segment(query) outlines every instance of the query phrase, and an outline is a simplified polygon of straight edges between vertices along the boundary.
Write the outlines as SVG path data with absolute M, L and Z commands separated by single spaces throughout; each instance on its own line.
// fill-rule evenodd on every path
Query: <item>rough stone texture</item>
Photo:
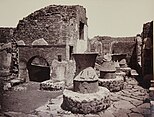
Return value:
M 123 76 L 116 76 L 116 78 L 112 79 L 100 79 L 98 80 L 99 84 L 99 86 L 105 87 L 111 91 L 119 91 L 123 89 L 124 85 L 124 80 Z
M 16 28 L 10 28 L 6 27 L 8 28 L 4 27 L 6 28 L 2 27 L 0 29 L 0 43 L 7 43 L 12 41 L 11 38 L 12 40 L 14 29 Z
M 108 89 L 101 87 L 99 87 L 99 91 L 95 93 L 84 94 L 80 93 L 74 92 L 70 90 L 65 89 L 63 93 L 63 102 L 62 106 L 64 109 L 72 111 L 74 113 L 82 113 L 86 114 L 91 113 L 95 113 L 103 110 L 110 106 L 110 93 Z
M 135 37 L 116 37 L 118 38 L 103 36 L 95 36 L 95 37 L 91 39 L 89 43 L 90 43 L 90 50 L 94 52 L 100 52 L 99 54 L 101 55 L 97 57 L 97 60 L 104 56 L 105 53 L 118 54 L 127 54 L 126 60 L 127 58 L 127 63 L 129 63 L 130 65 L 131 60 L 130 60 L 132 56 L 134 56 L 133 50 L 134 52 L 136 42 L 135 41 Z M 100 44 L 101 46 L 101 47 L 97 45 L 99 44 L 97 43 L 102 43 Z M 125 45 L 127 46 L 122 46 Z M 96 51 L 99 50 L 101 51 Z
M 12 54 L 11 43 L 3 44 L 1 42 L 0 47 L 0 56 L 1 54 L 0 59 L 1 62 L 0 63 L 0 76 L 8 76 L 10 73 L 12 58 Z
M 14 117 L 14 115 L 19 115 L 22 117 L 22 114 L 26 115 L 29 117 L 42 117 L 40 116 L 51 117 L 134 117 L 138 116 L 145 117 L 153 117 L 154 114 L 152 109 L 151 111 L 150 108 L 151 106 L 151 110 L 153 105 L 148 102 L 147 100 L 149 99 L 148 95 L 148 90 L 143 88 L 140 86 L 139 86 L 137 81 L 133 78 L 126 76 L 126 80 L 124 85 L 125 85 L 124 89 L 118 92 L 110 92 L 111 106 L 106 109 L 97 113 L 86 114 L 82 114 L 72 113 L 71 111 L 63 110 L 61 107 L 61 105 L 63 101 L 63 95 L 61 95 L 57 97 L 54 99 L 49 99 L 49 101 L 43 105 L 35 109 L 34 111 L 32 110 L 30 114 L 27 114 L 23 112 L 18 112 L 17 108 L 15 112 L 10 112 L 9 110 L 8 114 L 9 116 Z M 4 113 L 1 113 L 0 114 L 3 117 L 5 117 Z M 51 92 L 45 91 L 42 92 L 47 93 L 47 92 L 51 94 Z M 35 84 L 30 84 L 30 86 L 33 86 Z M 43 91 L 39 91 L 38 95 L 39 94 Z M 87 96 L 90 98 L 90 95 Z M 22 105 L 22 107 L 24 106 L 26 105 Z M 20 91 L 19 95 L 21 93 Z M 53 93 L 55 94 L 56 93 L 52 92 Z M 27 94 L 28 93 L 24 94 L 27 95 Z M 5 113 L 6 115 L 7 113 L 7 112 Z
M 143 24 L 143 31 L 141 35 L 142 35 L 142 40 L 143 38 L 142 43 L 143 41 L 142 52 L 142 73 L 145 81 L 143 81 L 147 83 L 147 87 L 151 86 L 150 85 L 150 83 L 149 83 L 152 78 L 153 80 L 153 21 L 150 22 L 146 22 L 148 23 Z
M 65 82 L 63 81 L 58 81 L 60 82 L 56 81 L 58 82 L 53 82 L 53 80 L 46 80 L 48 81 L 44 81 L 40 83 L 40 89 L 43 90 L 55 91 L 56 90 L 63 90 L 65 86 Z
M 21 20 L 20 20 L 14 33 L 14 37 L 17 41 L 18 40 L 24 39 L 25 44 L 30 44 L 36 39 L 44 38 L 49 44 L 65 44 L 66 42 L 66 38 L 72 39 L 71 38 L 75 39 L 75 36 L 77 40 L 79 36 L 77 33 L 79 28 L 79 23 L 78 19 L 80 19 L 83 23 L 87 24 L 86 21 L 87 20 L 85 16 L 86 16 L 86 11 L 83 7 L 75 5 L 73 6 L 68 6 L 62 5 L 64 6 L 56 5 L 51 5 L 34 12 Z M 76 40 L 71 40 L 74 41 Z M 76 28 L 77 26 L 77 30 Z M 70 32 L 71 30 L 71 34 Z
M 45 58 L 51 67 L 52 60 L 58 58 L 56 58 L 59 54 L 62 55 L 62 60 L 66 60 L 68 61 L 72 59 L 72 55 L 70 55 L 74 52 L 80 51 L 81 52 L 86 51 L 87 47 L 87 35 L 87 26 L 86 9 L 81 6 L 77 5 L 70 6 L 62 5 L 51 5 L 46 7 L 39 10 L 38 10 L 19 21 L 17 27 L 14 32 L 13 38 L 17 40 L 18 41 L 22 40 L 24 43 L 24 45 L 18 45 L 19 53 L 19 65 L 21 61 L 26 63 L 30 60 L 29 59 L 36 56 L 40 56 Z M 83 35 L 81 38 L 81 24 L 83 24 Z M 80 49 L 80 45 L 84 45 L 85 47 L 86 48 Z M 67 77 L 71 76 L 73 75 L 67 75 L 69 76 Z M 43 39 L 43 41 L 41 40 L 39 39 Z M 70 73 L 72 72 L 68 72 L 66 73 Z M 19 72 L 21 71 L 20 69 Z
M 54 59 L 52 62 L 51 67 L 52 65 L 52 70 L 50 74 L 51 74 L 51 79 L 55 81 L 65 81 L 67 77 L 65 73 L 66 73 L 67 67 L 67 62 L 65 61 L 59 61 Z

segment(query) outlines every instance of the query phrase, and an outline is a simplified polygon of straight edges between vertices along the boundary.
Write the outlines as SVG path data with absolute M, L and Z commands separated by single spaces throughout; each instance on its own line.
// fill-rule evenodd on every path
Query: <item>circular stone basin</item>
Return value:
M 123 89 L 124 85 L 124 77 L 122 76 L 116 76 L 116 78 L 114 79 L 100 79 L 98 80 L 99 84 L 99 86 L 105 87 L 111 91 L 121 91 L 119 90 Z
M 70 111 L 74 113 L 86 114 L 91 113 L 96 113 L 105 109 L 109 107 L 111 103 L 110 100 L 110 93 L 108 89 L 104 87 L 99 87 L 99 91 L 95 93 L 84 94 L 65 89 L 63 93 L 63 102 L 61 106 L 64 110 L 66 110 Z

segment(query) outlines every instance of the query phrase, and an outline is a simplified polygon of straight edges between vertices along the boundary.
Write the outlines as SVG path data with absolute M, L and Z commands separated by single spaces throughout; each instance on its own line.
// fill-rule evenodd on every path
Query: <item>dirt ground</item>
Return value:
M 31 82 L 27 83 L 21 84 L 20 85 L 13 87 L 13 89 L 9 91 L 4 92 L 3 94 L 2 107 L 3 111 L 9 111 L 20 112 L 28 114 L 28 113 L 32 113 L 32 111 L 45 103 L 49 100 L 49 99 L 54 98 L 62 94 L 62 91 L 47 91 L 39 90 L 39 83 L 35 82 Z
M 65 111 L 60 108 L 61 103 L 63 98 L 62 97 L 62 91 L 49 91 L 39 90 L 40 87 L 38 82 L 30 82 L 21 84 L 14 87 L 10 90 L 3 93 L 3 97 L 2 104 L 3 113 L 0 113 L 0 117 L 69 117 L 120 117 L 151 117 L 150 114 L 150 107 L 148 90 L 138 85 L 138 83 L 135 79 L 131 78 L 127 78 L 125 82 L 124 89 L 118 92 L 111 92 L 111 99 L 112 103 L 110 107 L 106 110 L 97 114 L 91 114 L 85 115 L 77 114 L 73 114 L 70 112 Z M 55 105 L 53 104 L 47 103 L 52 99 L 56 101 Z

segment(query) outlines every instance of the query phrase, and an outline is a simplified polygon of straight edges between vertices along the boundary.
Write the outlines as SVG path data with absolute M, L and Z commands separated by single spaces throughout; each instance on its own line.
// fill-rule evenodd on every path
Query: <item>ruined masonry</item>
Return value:
M 36 81 L 41 82 L 43 81 L 52 79 L 54 74 L 52 73 L 55 68 L 52 67 L 53 60 L 58 60 L 58 56 L 60 55 L 62 60 L 66 62 L 66 69 L 67 67 L 65 74 L 62 76 L 67 76 L 67 78 L 65 77 L 67 79 L 66 84 L 69 85 L 73 83 L 72 77 L 74 76 L 73 70 L 75 65 L 75 64 L 72 60 L 72 55 L 70 55 L 74 52 L 83 52 L 87 50 L 87 46 L 83 46 L 83 45 L 87 45 L 87 30 L 88 26 L 87 24 L 86 9 L 81 6 L 77 5 L 69 6 L 62 5 L 64 6 L 58 5 L 51 5 L 46 7 L 39 10 L 38 10 L 19 21 L 17 27 L 14 31 L 14 33 L 13 37 L 17 42 L 17 47 L 19 51 L 19 78 L 27 78 L 23 76 L 29 76 L 29 79 L 25 79 L 23 80 L 30 81 Z M 40 72 L 43 73 L 47 73 L 45 74 L 39 74 Z M 28 73 L 26 74 L 21 74 L 23 73 Z M 38 72 L 36 70 L 37 68 Z M 74 67 L 69 67 L 72 66 Z

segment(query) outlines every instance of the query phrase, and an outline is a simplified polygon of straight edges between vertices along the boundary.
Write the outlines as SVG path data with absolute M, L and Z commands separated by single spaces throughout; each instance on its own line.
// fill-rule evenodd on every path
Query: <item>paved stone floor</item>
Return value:
M 35 109 L 32 113 L 26 114 L 25 114 L 21 112 L 11 112 L 11 111 L 3 113 L 3 117 L 5 115 L 7 115 L 7 117 L 152 117 L 150 114 L 150 107 L 148 90 L 143 88 L 140 86 L 138 84 L 136 80 L 132 78 L 126 78 L 126 83 L 125 81 L 124 89 L 118 92 L 112 92 L 111 95 L 112 104 L 111 105 L 107 110 L 100 112 L 96 114 L 85 114 L 87 115 L 79 114 L 72 114 L 71 112 L 62 110 L 60 106 L 63 100 L 62 95 L 61 95 L 54 99 L 50 99 L 47 103 Z

